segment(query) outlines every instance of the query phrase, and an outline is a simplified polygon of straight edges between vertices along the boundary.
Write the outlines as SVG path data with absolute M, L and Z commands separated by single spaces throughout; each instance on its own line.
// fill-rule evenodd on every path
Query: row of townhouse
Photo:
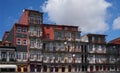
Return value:
M 43 24 L 43 13 L 42 13 L 38 11 L 25 9 L 18 23 L 15 23 L 10 31 L 5 32 L 5 33 L 2 40 L 0 48 L 0 71 L 3 72 L 17 71 L 18 72 L 83 72 L 88 71 L 86 72 L 101 71 L 120 71 L 120 42 L 118 38 L 117 40 L 117 44 L 116 41 L 112 41 L 108 43 L 106 43 L 106 38 L 105 40 L 106 35 L 102 34 L 89 34 L 82 36 L 80 34 L 81 32 L 78 27 L 79 26 L 58 25 L 54 24 Z

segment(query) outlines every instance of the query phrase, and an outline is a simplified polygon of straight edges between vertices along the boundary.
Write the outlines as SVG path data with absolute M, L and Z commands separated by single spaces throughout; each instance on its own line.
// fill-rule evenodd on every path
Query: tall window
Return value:
M 40 24 L 40 18 L 38 16 L 36 19 L 36 23 L 39 24 Z
M 7 56 L 6 52 L 2 52 L 1 54 L 1 58 L 6 58 Z
M 21 32 L 21 27 L 17 27 L 17 32 Z
M 53 43 L 49 43 L 49 44 L 50 49 L 49 47 L 50 51 L 53 51 Z
M 34 17 L 31 16 L 30 19 L 30 23 L 34 23 Z
M 57 34 L 58 39 L 60 39 L 61 35 L 61 33 L 59 31 Z
M 67 34 L 67 38 L 71 39 L 69 38 L 71 38 L 71 33 L 69 31 Z
M 9 53 L 9 58 L 14 59 L 14 53 L 12 52 Z
M 30 52 L 30 59 L 34 59 L 34 52 Z
M 40 59 L 41 53 L 39 52 L 37 52 L 37 59 Z
M 30 35 L 33 36 L 34 34 L 34 28 L 30 28 Z
M 27 40 L 25 40 L 27 39 L 23 40 L 23 44 L 26 45 L 27 44 Z
M 17 44 L 20 45 L 21 43 L 20 39 L 17 39 Z
M 37 36 L 40 36 L 40 33 L 41 29 L 40 28 L 36 28 L 37 34 Z
M 17 52 L 17 59 L 21 59 L 21 53 L 19 52 Z
M 27 53 L 25 51 L 23 54 L 23 60 L 26 60 L 27 58 Z
M 36 44 L 37 44 L 37 48 L 40 48 L 40 39 L 35 40 L 37 41 Z
M 34 40 L 32 39 L 30 39 L 30 47 L 34 47 Z

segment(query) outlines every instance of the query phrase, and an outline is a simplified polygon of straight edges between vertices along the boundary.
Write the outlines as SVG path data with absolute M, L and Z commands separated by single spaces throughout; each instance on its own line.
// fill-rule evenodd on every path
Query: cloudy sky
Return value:
M 32 9 L 37 10 L 43 12 L 44 12 L 44 23 L 55 24 L 55 23 L 59 25 L 64 25 L 62 24 L 69 25 L 74 25 L 79 26 L 79 28 L 82 32 L 82 34 L 91 33 L 97 33 L 109 35 L 107 37 L 107 41 L 109 41 L 115 38 L 120 37 L 120 0 L 0 0 L 0 38 L 1 40 L 4 33 L 4 32 L 10 30 L 14 23 L 18 22 L 19 19 L 22 13 L 22 10 L 25 9 Z

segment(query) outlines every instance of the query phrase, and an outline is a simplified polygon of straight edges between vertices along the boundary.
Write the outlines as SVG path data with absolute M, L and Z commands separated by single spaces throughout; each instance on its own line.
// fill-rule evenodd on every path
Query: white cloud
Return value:
M 113 22 L 113 29 L 120 29 L 120 17 L 116 18 Z
M 112 5 L 104 0 L 48 0 L 48 2 L 47 0 L 43 6 L 43 11 L 48 13 L 49 19 L 50 20 L 58 24 L 74 25 L 76 25 L 80 27 L 81 29 L 82 27 L 82 31 L 87 32 L 102 32 L 106 31 L 109 27 L 107 23 L 105 21 L 106 12 L 107 8 L 111 6 Z

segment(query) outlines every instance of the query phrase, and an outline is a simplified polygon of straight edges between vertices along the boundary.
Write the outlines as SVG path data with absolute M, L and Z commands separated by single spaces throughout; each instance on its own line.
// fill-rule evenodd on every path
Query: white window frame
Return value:
M 23 60 L 26 60 L 27 58 L 27 53 L 25 52 L 23 52 Z
M 34 58 L 34 52 L 30 52 L 30 59 L 33 60 Z
M 20 61 L 21 57 L 21 53 L 19 52 L 17 52 L 17 57 L 16 55 L 17 59 L 19 59 Z
M 41 52 L 37 52 L 37 59 L 39 60 L 41 57 Z
M 30 29 L 30 35 L 33 36 L 34 34 L 34 28 L 32 26 Z
M 34 40 L 32 39 L 30 39 L 30 47 L 34 47 Z

